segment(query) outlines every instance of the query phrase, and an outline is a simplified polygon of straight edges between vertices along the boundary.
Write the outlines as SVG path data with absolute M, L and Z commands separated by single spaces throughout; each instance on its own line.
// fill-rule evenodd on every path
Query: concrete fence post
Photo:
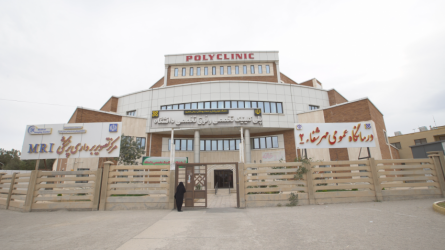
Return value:
M 380 184 L 380 177 L 379 177 L 377 165 L 374 158 L 369 158 L 368 162 L 372 176 L 373 183 L 374 185 L 374 189 L 376 200 L 377 201 L 383 201 L 383 197 L 382 190 Z
M 2 176 L 7 174 L 5 173 L 0 173 L 0 189 L 2 189 L 2 185 L 1 187 L 2 183 L 1 185 Z
M 23 210 L 25 211 L 23 212 L 31 212 L 32 208 L 32 205 L 34 201 L 34 193 L 36 188 L 37 182 L 40 172 L 39 170 L 32 170 L 31 173 L 29 180 L 28 188 L 24 206 Z
M 303 164 L 302 167 L 304 167 L 308 168 L 307 171 L 307 172 L 304 177 L 305 177 L 307 183 L 308 199 L 309 205 L 313 205 L 316 204 L 315 201 L 315 196 L 313 180 L 312 174 L 313 168 L 312 170 L 312 165 L 307 165 Z
M 9 207 L 10 202 L 12 194 L 14 189 L 15 179 L 17 173 L 13 173 L 12 176 L 9 190 L 6 203 L 6 209 L 10 208 Z
M 169 187 L 168 194 L 168 201 L 167 208 L 170 209 L 174 209 L 175 207 L 175 201 L 174 197 L 176 190 L 176 185 L 175 187 L 176 181 L 176 170 L 169 170 L 169 174 L 168 178 L 169 182 L 168 183 Z
M 239 163 L 238 166 L 238 173 L 239 191 L 238 189 L 239 194 L 240 208 L 246 208 L 246 195 L 247 195 L 245 191 L 245 173 L 244 175 L 245 168 L 245 164 L 243 163 Z
M 102 183 L 102 176 L 103 170 L 102 168 L 98 168 L 96 172 L 96 176 L 94 190 L 93 202 L 92 211 L 97 211 L 99 208 L 99 204 L 101 187 Z
M 108 183 L 109 176 L 110 170 L 110 165 L 114 164 L 112 163 L 114 162 L 108 161 L 104 163 L 104 166 L 102 176 L 102 182 L 100 195 L 99 208 L 100 211 L 104 211 L 106 208 L 107 197 Z
M 428 156 L 432 158 L 435 168 L 436 173 L 436 177 L 437 177 L 441 192 L 442 192 L 442 197 L 445 197 L 445 181 L 444 177 L 445 167 L 445 161 L 443 152 L 439 151 L 430 151 L 432 152 L 427 152 Z

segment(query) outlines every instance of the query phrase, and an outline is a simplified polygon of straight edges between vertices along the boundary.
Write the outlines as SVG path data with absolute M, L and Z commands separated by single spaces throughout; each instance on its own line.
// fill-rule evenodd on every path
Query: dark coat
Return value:
M 174 198 L 175 198 L 177 202 L 178 201 L 182 203 L 182 202 L 184 198 L 184 194 L 186 191 L 185 187 L 183 183 L 184 182 L 180 182 L 176 190 L 176 192 Z

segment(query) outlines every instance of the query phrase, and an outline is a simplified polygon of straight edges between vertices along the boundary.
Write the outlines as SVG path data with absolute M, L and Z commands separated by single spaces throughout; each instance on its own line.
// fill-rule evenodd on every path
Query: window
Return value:
M 270 107 L 270 103 L 268 102 L 264 102 L 264 113 L 271 113 Z
M 263 148 L 261 149 L 266 148 L 266 138 L 262 137 L 261 139 L 260 137 L 260 148 Z
M 224 107 L 224 102 L 222 101 L 218 101 L 218 108 L 223 109 Z
M 262 65 L 258 65 L 258 73 L 261 74 L 262 74 Z
M 239 139 L 235 140 L 235 150 L 239 150 L 239 145 L 240 147 L 241 140 L 237 140 Z
M 309 105 L 309 110 L 315 110 L 319 109 L 319 106 L 311 105 Z
M 224 75 L 224 66 L 220 66 L 220 75 Z
M 277 113 L 283 113 L 282 104 L 283 103 L 276 103 L 277 107 Z
M 179 109 L 179 108 L 178 104 L 174 104 L 176 105 L 173 105 L 173 110 L 175 110 Z
M 238 105 L 237 101 L 232 101 L 231 107 L 234 108 L 238 108 L 238 106 L 237 103 Z
M 272 138 L 270 137 L 266 137 L 266 147 L 268 148 L 272 148 Z
M 194 71 L 193 67 L 190 67 L 190 74 L 188 75 L 193 76 L 194 72 Z
M 245 64 L 243 67 L 243 74 L 247 74 L 247 67 Z
M 252 106 L 252 108 L 258 108 L 257 103 L 258 102 L 251 102 Z
M 167 110 L 172 110 L 172 105 L 167 105 Z
M 191 108 L 191 104 L 190 103 L 186 103 L 185 105 L 185 109 L 190 109 Z
M 202 140 L 200 142 L 200 151 L 204 151 L 205 149 L 205 142 L 206 141 Z
M 208 75 L 208 67 L 204 67 L 204 75 Z
M 384 136 L 385 138 L 386 144 L 389 144 L 386 131 L 382 131 L 384 132 Z M 426 141 L 425 142 L 426 144 Z
M 218 150 L 220 151 L 224 150 L 223 145 L 223 140 L 218 140 Z
M 401 149 L 401 143 L 399 142 L 395 142 L 397 143 L 391 143 L 391 145 L 392 145 L 398 149 Z
M 235 144 L 236 144 L 235 140 L 230 140 L 230 150 L 236 150 Z
M 184 104 L 179 104 L 179 109 L 182 110 L 184 109 Z
M 203 151 L 218 151 L 239 150 L 239 145 L 241 141 L 240 139 L 228 139 L 226 140 L 220 139 L 216 140 L 201 140 L 200 143 L 200 150 Z
M 235 66 L 235 74 L 239 74 L 239 66 Z
M 424 138 L 420 139 L 414 140 L 416 146 L 417 145 L 426 144 L 427 142 L 426 138 Z
M 216 140 L 212 140 L 212 151 L 217 151 L 218 147 L 217 146 L 218 141 Z
M 168 105 L 161 106 L 161 110 L 174 110 L 205 109 L 230 109 L 230 108 L 234 109 L 239 108 L 239 109 L 258 108 L 262 109 L 263 113 L 283 113 L 283 107 L 282 103 L 278 102 L 261 102 L 251 101 L 253 102 L 247 101 L 214 101 L 210 102 L 188 103 Z M 127 115 L 135 116 L 135 113 L 133 114 L 130 112 L 137 112 L 135 111 L 128 111 Z
M 253 146 L 254 149 L 259 149 L 260 148 L 259 139 L 260 138 L 254 138 L 253 141 L 254 141 Z
M 197 109 L 198 107 L 198 103 L 192 103 L 191 106 L 192 109 Z
M 251 65 L 250 68 L 250 72 L 251 74 L 255 74 L 255 69 L 254 65 Z
M 145 151 L 146 142 L 146 138 L 142 137 L 137 137 L 136 140 L 136 142 L 139 148 Z
M 445 136 L 437 136 L 436 139 L 436 141 L 440 141 L 445 140 Z
M 210 109 L 210 107 L 211 103 L 209 102 L 205 102 L 205 109 Z
M 245 108 L 251 108 L 251 103 L 248 101 L 246 101 L 245 104 Z
M 182 68 L 182 76 L 186 76 L 186 68 Z
M 174 76 L 177 77 L 178 75 L 178 68 L 175 68 L 174 72 Z
M 272 138 L 272 147 L 274 148 L 278 148 L 278 138 L 279 137 L 275 136 L 273 137 Z
M 201 68 L 199 67 L 197 67 L 197 70 L 196 75 L 199 76 L 201 75 Z
M 206 140 L 206 146 L 205 150 L 208 151 L 212 150 L 211 149 L 211 140 Z
M 193 140 L 192 139 L 188 139 L 187 142 L 187 150 L 189 151 L 193 151 Z
M 204 109 L 204 103 L 203 102 L 199 102 L 198 105 L 198 109 Z
M 231 107 L 230 102 L 231 101 L 225 101 L 225 108 L 227 109 Z
M 88 171 L 91 169 L 87 168 L 78 168 L 77 171 Z M 76 177 L 89 177 L 89 175 L 87 174 L 78 174 L 80 175 L 76 175 Z M 88 180 L 83 180 L 81 181 L 75 181 L 75 183 L 88 183 Z
M 187 149 L 187 140 L 185 139 L 181 139 L 181 145 L 180 150 L 182 151 L 186 151 Z
M 163 106 L 162 105 L 161 110 L 166 110 L 167 108 L 167 106 Z
M 178 151 L 192 151 L 193 149 L 193 140 L 191 139 L 176 139 L 174 140 L 175 144 L 175 150 Z M 168 149 L 170 152 L 171 148 L 171 139 L 169 139 L 168 142 Z
M 238 101 L 238 108 L 244 108 L 244 101 Z
M 216 67 L 214 67 L 216 66 L 212 67 L 212 75 L 216 75 Z
M 181 150 L 180 144 L 181 146 L 181 140 L 177 139 L 173 140 L 175 141 L 175 150 L 177 151 Z
M 263 113 L 264 111 L 263 102 L 258 102 L 258 107 L 256 107 L 262 110 Z
M 272 102 L 270 103 L 271 113 L 277 113 L 276 103 Z
M 224 140 L 224 150 L 229 150 L 230 149 L 229 144 L 229 140 Z
M 217 109 L 218 107 L 217 103 L 218 105 L 218 102 L 214 101 L 212 102 L 211 103 L 211 108 L 213 109 Z
M 127 115 L 130 116 L 136 116 L 136 110 L 132 110 L 134 111 L 127 111 Z
M 231 75 L 231 66 L 228 66 L 227 69 L 227 74 L 230 75 Z
M 269 74 L 270 72 L 270 66 L 268 65 L 266 65 L 266 73 Z
M 277 148 L 279 147 L 278 142 L 278 137 L 276 136 L 270 136 L 272 137 L 267 137 L 253 138 L 253 142 L 251 146 L 254 149 L 258 149 L 273 148 Z

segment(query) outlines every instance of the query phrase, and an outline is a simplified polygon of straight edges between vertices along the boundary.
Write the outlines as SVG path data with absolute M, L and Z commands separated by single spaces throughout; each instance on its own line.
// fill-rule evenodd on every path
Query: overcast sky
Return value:
M 295 1 L 78 1 L 18 1 L 0 0 L 0 148 L 21 149 L 27 124 L 67 123 L 77 106 L 99 109 L 113 95 L 118 96 L 148 88 L 164 75 L 164 54 L 221 51 L 262 50 L 279 50 L 280 71 L 299 83 L 316 77 L 326 89 L 334 88 L 350 101 L 367 96 L 384 115 L 388 134 L 393 136 L 395 131 L 409 133 L 419 126 L 434 126 L 433 115 L 438 126 L 445 124 L 445 1 Z M 48 103 L 56 105 L 44 105 L 36 103 Z

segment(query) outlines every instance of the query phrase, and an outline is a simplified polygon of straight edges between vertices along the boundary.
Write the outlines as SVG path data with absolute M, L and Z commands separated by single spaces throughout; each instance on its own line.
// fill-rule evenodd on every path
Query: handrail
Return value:
M 217 194 L 218 186 L 218 181 L 215 186 L 215 196 Z

